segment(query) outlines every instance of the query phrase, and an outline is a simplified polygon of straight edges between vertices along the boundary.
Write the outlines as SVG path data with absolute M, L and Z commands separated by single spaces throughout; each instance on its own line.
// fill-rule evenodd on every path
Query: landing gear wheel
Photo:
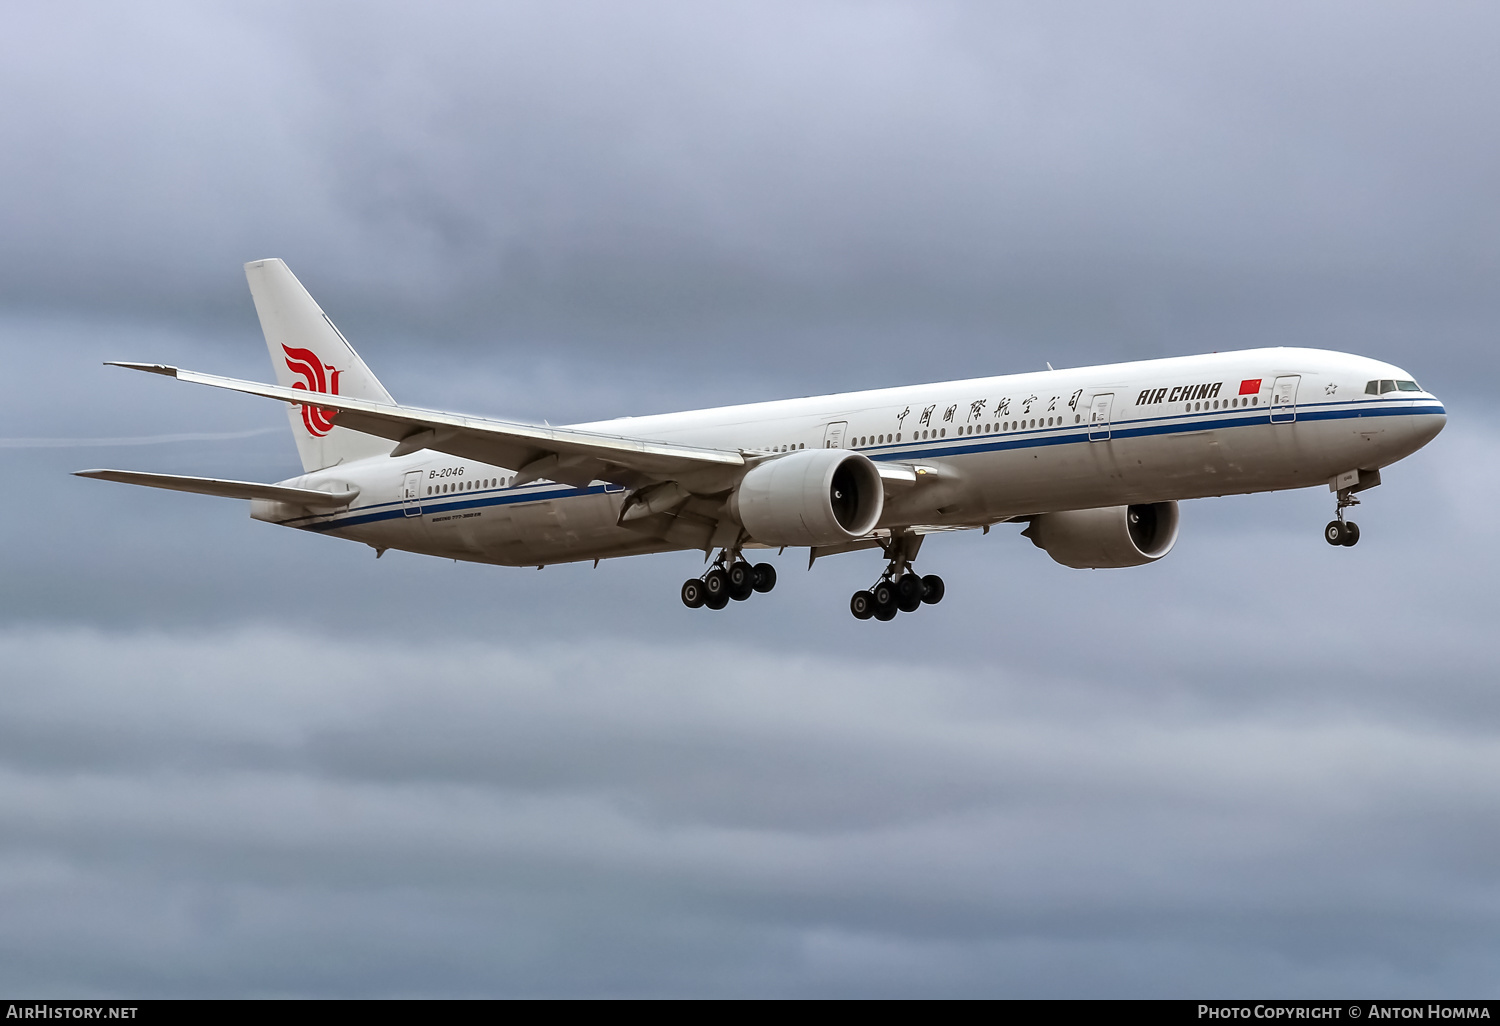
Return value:
M 721 597 L 726 605 L 730 595 L 730 588 L 728 575 L 722 567 L 715 567 L 703 578 L 703 582 L 706 595 L 706 603 L 711 608 L 723 608 L 723 604 L 714 605 Z
M 915 574 L 906 573 L 896 583 L 897 605 L 901 612 L 913 612 L 921 605 L 924 592 L 924 587 L 921 581 Z
M 768 563 L 760 563 L 753 566 L 754 576 L 754 582 L 753 587 L 756 592 L 767 593 L 774 589 L 777 579 L 775 567 Z
M 1352 522 L 1345 522 L 1344 526 L 1345 532 L 1345 537 L 1341 543 L 1343 546 L 1352 547 L 1359 541 L 1360 535 L 1360 531 L 1358 525 Z
M 705 604 L 709 609 L 716 610 L 723 610 L 729 603 L 730 599 L 727 592 L 722 592 L 717 596 L 711 596 L 705 599 Z
M 861 591 L 855 592 L 850 601 L 850 608 L 853 615 L 859 620 L 868 620 L 874 614 L 875 606 L 873 595 L 868 591 Z
M 685 606 L 691 609 L 701 608 L 705 603 L 707 596 L 703 581 L 694 577 L 683 583 L 681 590 L 681 598 Z
M 874 604 L 874 615 L 877 620 L 886 621 L 893 619 L 898 611 L 898 596 L 896 586 L 889 580 L 881 580 L 871 591 Z
M 916 612 L 916 608 L 922 603 L 922 592 L 927 591 L 922 586 L 922 579 L 914 573 L 903 573 L 900 580 L 895 581 L 895 602 L 902 612 Z
M 1346 540 L 1347 532 L 1345 523 L 1340 520 L 1329 521 L 1325 528 L 1325 540 L 1331 545 L 1337 546 L 1349 544 Z
M 729 567 L 727 573 L 728 589 L 729 597 L 737 601 L 745 601 L 753 593 L 756 576 L 753 567 L 746 561 L 737 561 Z
M 945 585 L 941 577 L 934 575 L 928 575 L 920 579 L 924 589 L 922 602 L 929 604 L 938 604 L 945 595 Z

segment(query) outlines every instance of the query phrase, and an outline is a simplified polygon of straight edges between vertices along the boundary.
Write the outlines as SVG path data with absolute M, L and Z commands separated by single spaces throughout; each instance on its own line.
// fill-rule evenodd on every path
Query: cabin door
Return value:
M 422 511 L 420 499 L 423 477 L 423 471 L 410 471 L 404 475 L 401 494 L 402 505 L 405 516 L 412 517 L 420 515 Z
M 1273 390 L 1270 417 L 1271 423 L 1289 423 L 1296 420 L 1296 411 L 1297 391 L 1301 375 L 1285 375 L 1276 378 Z
M 1096 441 L 1107 440 L 1111 437 L 1112 392 L 1100 395 L 1095 395 L 1092 400 L 1089 413 L 1088 436 L 1091 442 Z
M 825 432 L 824 448 L 842 448 L 847 427 L 847 422 L 832 422 L 827 425 Z

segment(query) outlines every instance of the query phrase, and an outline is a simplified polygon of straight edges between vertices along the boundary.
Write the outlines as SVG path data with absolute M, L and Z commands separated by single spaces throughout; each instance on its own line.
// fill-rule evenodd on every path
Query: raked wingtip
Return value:
M 178 373 L 178 368 L 168 365 L 120 361 L 105 361 L 105 366 L 113 366 L 176 377 Z

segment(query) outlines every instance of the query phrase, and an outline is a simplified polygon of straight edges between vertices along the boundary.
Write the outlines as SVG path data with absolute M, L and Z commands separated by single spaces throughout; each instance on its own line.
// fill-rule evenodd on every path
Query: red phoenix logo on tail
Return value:
M 292 388 L 333 395 L 339 395 L 338 379 L 341 372 L 329 365 L 325 366 L 317 355 L 308 349 L 293 348 L 283 345 L 287 368 L 305 380 L 293 383 Z M 313 436 L 320 437 L 327 435 L 334 426 L 331 412 L 304 405 L 300 407 L 305 427 Z

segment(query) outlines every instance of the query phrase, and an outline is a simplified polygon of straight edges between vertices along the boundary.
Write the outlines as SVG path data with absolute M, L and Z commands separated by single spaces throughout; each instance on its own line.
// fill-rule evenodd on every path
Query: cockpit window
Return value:
M 1420 392 L 1421 388 L 1415 381 L 1409 380 L 1377 379 L 1368 382 L 1365 389 L 1365 394 L 1380 395 L 1396 391 L 1413 392 Z

